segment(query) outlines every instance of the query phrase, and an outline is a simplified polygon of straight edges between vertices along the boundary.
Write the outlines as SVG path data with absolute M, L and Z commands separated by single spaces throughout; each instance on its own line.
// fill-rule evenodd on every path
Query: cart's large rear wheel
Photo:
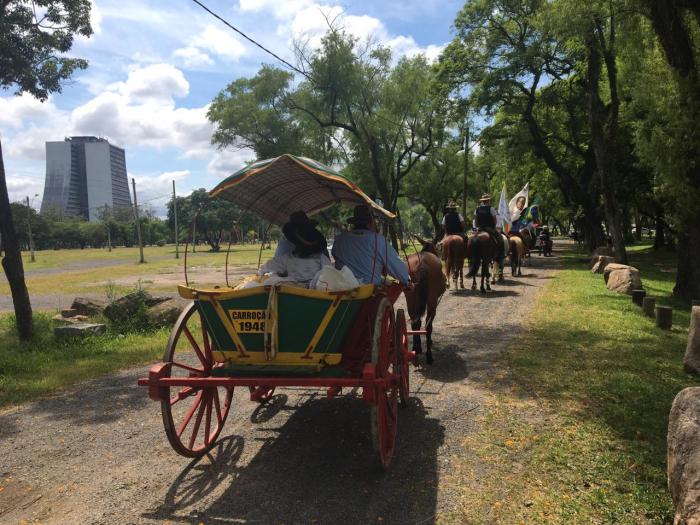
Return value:
M 166 434 L 175 451 L 186 457 L 197 457 L 202 455 L 213 447 L 228 415 L 233 395 L 233 387 L 168 387 L 168 394 L 161 402 L 162 415 Z M 191 303 L 183 311 L 173 327 L 163 359 L 165 363 L 171 363 L 169 377 L 209 377 L 215 364 L 212 355 L 212 342 L 209 336 L 195 305 Z
M 377 451 L 381 463 L 384 468 L 388 468 L 393 457 L 397 432 L 399 386 L 398 375 L 399 375 L 398 348 L 396 337 L 393 307 L 387 299 L 383 298 L 380 302 L 372 336 L 372 361 L 376 366 L 376 373 L 378 377 L 387 380 L 387 388 L 377 388 L 375 394 L 376 404 L 371 407 L 370 422 L 374 449 Z
M 404 309 L 399 309 L 396 313 L 395 323 L 398 364 L 398 372 L 400 376 L 399 388 L 400 402 L 402 406 L 406 406 L 408 400 L 410 383 L 409 372 L 410 353 L 406 319 Z

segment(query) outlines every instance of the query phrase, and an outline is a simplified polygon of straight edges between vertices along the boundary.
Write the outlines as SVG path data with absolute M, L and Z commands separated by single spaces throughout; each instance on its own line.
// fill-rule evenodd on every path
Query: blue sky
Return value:
M 242 166 L 252 155 L 245 151 L 218 151 L 209 144 L 213 126 L 206 119 L 206 107 L 216 93 L 237 77 L 253 75 L 262 63 L 274 63 L 274 59 L 231 31 L 190 0 L 93 0 L 93 36 L 89 39 L 79 38 L 70 54 L 89 59 L 90 67 L 76 75 L 70 84 L 43 104 L 26 95 L 15 97 L 11 91 L 0 91 L 0 132 L 11 201 L 38 194 L 32 205 L 39 207 L 45 177 L 45 141 L 60 140 L 69 135 L 99 135 L 126 149 L 128 174 L 136 178 L 140 202 L 147 202 L 160 214 L 174 178 L 182 196 L 199 187 L 210 188 L 223 177 Z M 370 37 L 392 48 L 396 56 L 423 52 L 433 60 L 451 37 L 451 24 L 462 2 L 447 0 L 328 1 L 318 0 L 204 0 L 205 4 L 277 54 L 292 62 L 291 42 L 298 38 L 317 39 L 324 30 L 324 15 L 339 16 L 343 26 L 361 38 Z

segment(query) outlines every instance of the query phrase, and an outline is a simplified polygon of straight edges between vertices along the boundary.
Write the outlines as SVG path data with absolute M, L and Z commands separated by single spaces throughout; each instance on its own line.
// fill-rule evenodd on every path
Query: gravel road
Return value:
M 454 459 L 469 457 L 470 484 L 478 490 L 479 476 L 489 469 L 464 446 L 466 436 L 475 431 L 476 417 L 487 398 L 493 394 L 489 387 L 499 355 L 519 337 L 521 317 L 556 270 L 558 261 L 533 255 L 531 265 L 523 268 L 523 277 L 496 286 L 487 296 L 474 291 L 448 292 L 439 306 L 434 336 L 435 365 L 412 368 L 410 405 L 400 411 L 396 455 L 390 472 L 382 472 L 373 454 L 369 430 L 369 409 L 351 392 L 333 400 L 325 399 L 322 392 L 308 389 L 280 389 L 270 403 L 258 408 L 241 389 L 235 394 L 233 407 L 217 447 L 198 462 L 177 456 L 170 448 L 161 425 L 160 405 L 149 400 L 144 389 L 136 387 L 136 378 L 146 375 L 146 366 L 91 380 L 61 394 L 0 413 L 0 523 L 97 524 L 205 523 L 210 524 L 407 524 L 452 523 L 450 516 L 459 508 L 455 479 L 464 484 L 464 475 L 450 476 Z

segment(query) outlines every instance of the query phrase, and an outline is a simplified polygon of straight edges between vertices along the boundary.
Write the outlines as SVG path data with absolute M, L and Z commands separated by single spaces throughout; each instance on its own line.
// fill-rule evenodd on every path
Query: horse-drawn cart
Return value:
M 326 389 L 328 398 L 332 398 L 344 388 L 362 388 L 362 400 L 370 406 L 370 424 L 372 440 L 382 465 L 388 467 L 392 459 L 397 432 L 398 404 L 406 401 L 409 391 L 409 363 L 416 357 L 408 348 L 408 332 L 404 310 L 394 311 L 393 304 L 402 292 L 401 284 L 363 285 L 352 289 L 329 292 L 282 284 L 237 289 L 228 286 L 203 289 L 186 286 L 179 286 L 179 295 L 192 301 L 182 312 L 172 331 L 162 362 L 151 367 L 148 378 L 139 379 L 139 385 L 147 386 L 150 398 L 160 402 L 166 435 L 176 452 L 189 457 L 201 456 L 214 446 L 230 410 L 235 387 L 248 387 L 251 401 L 265 402 L 271 398 L 276 387 L 314 387 Z M 227 199 L 277 224 L 284 222 L 292 211 L 302 210 L 311 214 L 338 203 L 366 204 L 389 219 L 394 216 L 377 205 L 356 186 L 331 169 L 311 160 L 286 155 L 256 163 L 227 178 L 211 192 L 212 196 Z

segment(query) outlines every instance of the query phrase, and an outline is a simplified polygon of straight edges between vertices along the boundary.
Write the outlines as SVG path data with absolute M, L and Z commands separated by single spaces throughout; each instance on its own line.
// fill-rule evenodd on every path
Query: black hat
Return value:
M 356 226 L 368 226 L 372 221 L 372 217 L 371 212 L 369 206 L 365 205 L 356 205 L 353 211 L 353 216 L 348 219 L 347 222 Z
M 326 240 L 322 233 L 317 230 L 310 222 L 302 223 L 295 223 L 289 222 L 283 226 L 283 232 L 286 238 L 295 245 L 295 251 L 300 255 L 305 256 L 323 252 L 326 248 Z
M 315 220 L 310 219 L 304 211 L 299 210 L 291 213 L 289 217 L 289 222 L 299 224 L 309 223 L 313 225 L 317 224 Z

